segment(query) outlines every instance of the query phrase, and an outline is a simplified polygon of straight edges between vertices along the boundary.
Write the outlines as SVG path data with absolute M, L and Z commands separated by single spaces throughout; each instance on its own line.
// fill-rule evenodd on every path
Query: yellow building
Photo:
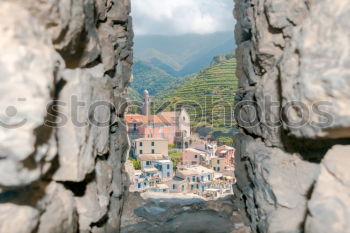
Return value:
M 136 139 L 134 142 L 135 154 L 137 158 L 140 154 L 160 154 L 164 156 L 168 156 L 168 141 L 167 139 L 159 138 L 139 138 L 141 139 Z

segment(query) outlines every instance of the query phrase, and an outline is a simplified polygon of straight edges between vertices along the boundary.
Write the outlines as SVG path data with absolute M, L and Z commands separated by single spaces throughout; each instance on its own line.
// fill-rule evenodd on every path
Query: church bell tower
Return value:
M 144 92 L 144 95 L 143 100 L 144 104 L 142 110 L 142 114 L 147 116 L 150 115 L 150 111 L 151 99 L 149 95 L 149 93 L 146 89 Z

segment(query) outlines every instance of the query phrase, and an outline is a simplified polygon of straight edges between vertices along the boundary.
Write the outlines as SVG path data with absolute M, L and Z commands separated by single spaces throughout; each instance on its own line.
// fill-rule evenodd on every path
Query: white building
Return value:
M 185 180 L 186 184 L 186 186 L 184 189 L 187 193 L 191 193 L 200 194 L 204 193 L 206 189 L 211 188 L 211 186 L 214 181 L 214 171 L 205 167 L 201 166 L 188 166 L 186 167 L 180 167 L 176 172 L 176 177 Z
M 165 160 L 160 160 L 154 161 L 154 167 L 158 169 L 160 171 L 162 179 L 171 179 L 173 176 L 173 164 L 171 160 L 167 159 Z
M 168 157 L 161 154 L 139 154 L 138 158 L 141 164 L 141 168 L 143 169 L 156 168 L 159 172 L 162 180 L 163 179 L 169 179 L 173 177 L 173 164 L 171 160 L 170 161 Z
M 134 187 L 135 191 L 140 192 L 144 191 L 150 187 L 150 184 L 148 180 L 144 175 L 142 171 L 135 171 L 134 178 Z
M 149 189 L 148 191 L 151 192 L 156 192 L 165 193 L 169 193 L 169 189 L 168 185 L 164 184 L 157 184 L 156 186 Z

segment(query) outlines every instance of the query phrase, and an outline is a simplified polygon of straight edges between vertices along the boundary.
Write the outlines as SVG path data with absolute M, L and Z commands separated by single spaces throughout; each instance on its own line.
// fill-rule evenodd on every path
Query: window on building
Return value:
M 192 183 L 191 188 L 191 192 L 194 188 L 194 185 Z
M 173 184 L 173 190 L 177 189 L 176 188 L 176 184 Z
M 163 188 L 163 192 L 166 192 L 168 190 L 164 189 Z
M 197 153 L 194 157 L 195 157 L 196 160 L 198 157 Z
M 217 164 L 220 164 L 220 160 L 217 160 Z
M 204 181 L 204 177 L 202 175 L 201 177 L 201 181 Z
M 190 182 L 190 178 L 188 176 L 187 178 L 187 182 Z
M 192 179 L 193 182 L 195 182 L 195 176 L 193 176 Z
M 138 189 L 142 188 L 141 187 L 141 183 L 138 183 Z
M 146 184 L 148 183 L 144 182 L 144 186 L 148 185 Z
M 170 177 L 170 173 L 168 171 L 167 173 L 167 177 Z
M 135 122 L 133 125 L 133 131 L 137 131 L 137 124 Z
M 182 192 L 184 192 L 184 185 L 182 185 Z
M 170 167 L 170 164 L 167 164 L 167 168 L 169 171 Z
M 213 167 L 214 171 L 216 171 L 216 167 Z
M 183 118 L 184 122 L 186 119 L 184 115 Z
M 154 148 L 153 150 L 152 148 L 152 154 L 156 153 L 155 152 Z
M 152 141 L 151 144 L 153 146 L 155 146 L 155 142 Z
M 199 184 L 196 184 L 196 188 L 199 189 Z
M 209 174 L 208 176 L 208 180 L 211 180 L 211 178 Z
M 150 165 L 150 161 L 146 161 L 146 165 Z
M 143 154 L 143 151 L 141 150 L 138 152 L 141 154 Z
M 139 142 L 139 146 L 143 146 L 143 143 L 141 142 Z
M 218 166 L 217 171 L 220 171 L 220 167 L 219 168 Z

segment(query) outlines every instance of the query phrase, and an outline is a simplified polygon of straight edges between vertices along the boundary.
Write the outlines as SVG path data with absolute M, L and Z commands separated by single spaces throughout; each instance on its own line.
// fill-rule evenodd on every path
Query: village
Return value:
M 130 190 L 140 192 L 172 193 L 193 194 L 199 195 L 207 199 L 214 199 L 233 194 L 232 186 L 236 181 L 234 174 L 234 159 L 235 149 L 227 145 L 219 145 L 214 141 L 208 141 L 191 134 L 190 119 L 185 107 L 175 112 L 162 112 L 152 116 L 150 110 L 151 100 L 148 91 L 144 91 L 142 114 L 130 114 L 126 115 L 125 120 L 128 127 L 128 132 L 131 142 L 130 159 L 136 161 L 138 165 L 132 175 Z M 180 160 L 175 166 L 169 155 L 170 148 L 180 154 Z

